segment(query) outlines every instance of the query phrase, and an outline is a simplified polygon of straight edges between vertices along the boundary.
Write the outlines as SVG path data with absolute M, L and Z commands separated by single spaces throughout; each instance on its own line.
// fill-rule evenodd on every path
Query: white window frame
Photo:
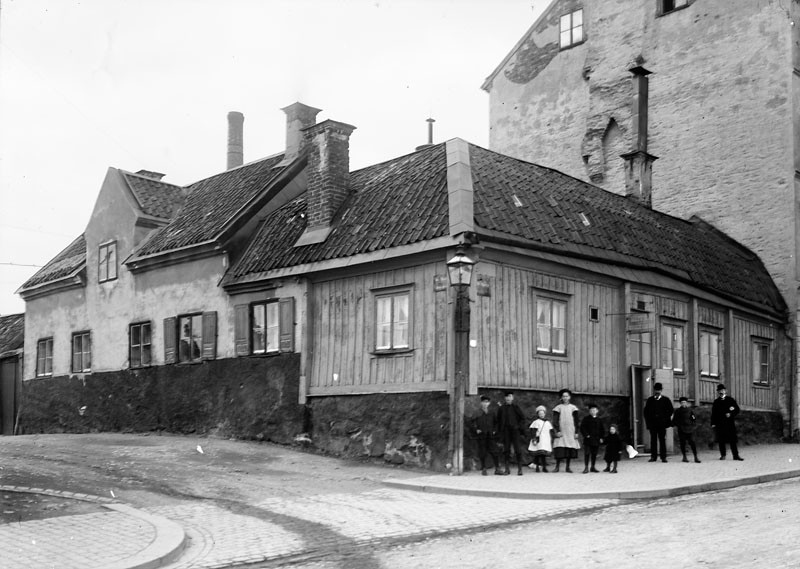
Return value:
M 152 323 L 148 321 L 129 324 L 129 367 L 135 369 L 152 366 Z M 139 343 L 134 343 L 134 329 L 138 329 Z M 144 341 L 145 336 L 144 334 L 145 326 L 148 330 L 149 342 Z M 138 364 L 134 365 L 134 353 L 138 353 Z M 144 357 L 145 352 L 148 354 L 146 363 L 145 364 Z
M 583 43 L 585 39 L 583 13 L 583 9 L 580 8 L 572 12 L 562 15 L 559 20 L 559 45 L 561 50 Z
M 184 314 L 177 316 L 177 323 L 178 327 L 176 337 L 176 341 L 177 359 L 178 363 L 194 363 L 201 362 L 203 358 L 203 331 L 202 312 L 196 313 Z M 189 353 L 187 359 L 185 351 L 182 348 L 182 344 L 188 337 L 188 343 Z M 189 336 L 184 336 L 184 329 L 187 322 L 189 325 Z M 195 357 L 192 350 L 195 346 L 197 350 Z M 195 323 L 199 327 L 195 331 Z
M 653 332 L 631 332 L 629 334 L 631 365 L 636 365 L 648 367 L 652 367 L 652 356 Z M 637 359 L 636 355 L 640 356 Z
M 534 321 L 536 326 L 534 336 L 535 352 L 540 355 L 564 357 L 568 354 L 568 329 L 569 299 L 536 291 L 534 301 Z M 562 325 L 558 326 L 553 317 L 557 309 L 561 309 L 562 317 Z M 554 345 L 554 329 L 561 332 L 555 336 L 562 338 L 562 345 Z M 544 321 L 539 317 L 545 316 Z M 540 305 L 544 310 L 540 311 Z
M 91 335 L 89 331 L 73 332 L 71 346 L 71 367 L 72 373 L 91 373 Z M 80 360 L 76 366 L 76 356 Z M 80 342 L 80 346 L 76 346 L 76 341 Z
M 386 290 L 374 291 L 374 340 L 376 353 L 388 353 L 408 351 L 412 349 L 413 311 L 413 296 L 411 286 Z M 404 304 L 405 306 L 405 316 L 401 313 Z
M 753 365 L 752 369 L 753 377 L 753 383 L 762 386 L 768 386 L 770 383 L 770 364 L 772 343 L 771 341 L 758 338 L 752 338 L 752 357 Z
M 53 375 L 53 369 L 52 365 L 53 355 L 53 337 L 39 339 L 37 342 L 37 354 L 36 377 L 48 377 Z
M 661 332 L 660 359 L 659 364 L 662 369 L 670 369 L 677 373 L 683 373 L 685 370 L 685 327 L 680 324 L 668 322 L 662 322 L 661 327 Z M 665 332 L 671 331 L 668 338 L 665 338 Z M 679 356 L 680 362 L 676 362 L 677 356 Z
M 256 355 L 276 353 L 280 352 L 280 309 L 278 299 L 251 303 L 250 308 L 250 353 Z M 257 325 L 259 315 L 263 317 L 263 324 Z
M 699 347 L 698 351 L 700 358 L 700 375 L 704 377 L 714 378 L 718 378 L 720 375 L 719 367 L 720 357 L 721 336 L 719 332 L 714 330 L 701 329 L 699 333 Z
M 98 282 L 102 283 L 117 279 L 118 277 L 118 259 L 116 241 L 100 244 L 98 252 Z

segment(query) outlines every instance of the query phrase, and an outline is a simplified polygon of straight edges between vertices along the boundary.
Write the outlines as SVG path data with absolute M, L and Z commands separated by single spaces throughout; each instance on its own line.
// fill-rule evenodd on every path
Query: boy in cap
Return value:
M 712 428 L 715 429 L 720 452 L 720 460 L 725 460 L 726 456 L 726 443 L 730 445 L 733 459 L 739 461 L 744 460 L 739 456 L 737 444 L 738 440 L 735 423 L 735 419 L 740 410 L 738 405 L 732 397 L 727 396 L 726 386 L 720 383 L 717 387 L 718 398 L 712 403 L 711 424 Z
M 478 447 L 478 453 L 481 464 L 482 475 L 487 476 L 487 455 L 491 456 L 495 470 L 493 474 L 498 475 L 503 474 L 499 466 L 499 457 L 495 446 L 497 431 L 497 414 L 490 409 L 490 399 L 487 395 L 480 396 L 480 404 L 481 408 L 477 416 L 472 419 L 472 426 L 475 433 Z
M 667 462 L 666 453 L 666 429 L 671 426 L 671 421 L 673 410 L 673 405 L 670 399 L 662 394 L 663 384 L 656 382 L 653 387 L 653 395 L 648 398 L 645 404 L 643 414 L 645 420 L 646 426 L 650 433 L 650 447 L 651 457 L 649 462 L 655 462 L 659 454 L 662 462 Z M 660 444 L 660 453 L 658 453 Z
M 510 474 L 510 463 L 511 449 L 513 448 L 517 463 L 519 476 L 523 476 L 523 463 L 522 446 L 520 438 L 522 434 L 526 434 L 527 424 L 524 414 L 518 405 L 514 401 L 514 393 L 508 390 L 505 394 L 505 403 L 501 405 L 498 411 L 498 428 L 504 447 L 505 468 L 504 475 Z
M 694 439 L 694 433 L 696 429 L 696 417 L 689 405 L 688 397 L 683 396 L 679 398 L 680 407 L 673 413 L 672 424 L 677 429 L 679 437 L 681 451 L 683 456 L 682 462 L 689 462 L 686 451 L 687 442 L 693 453 L 695 463 L 700 463 L 698 456 Z
M 595 467 L 599 447 L 603 442 L 603 438 L 605 434 L 602 421 L 597 417 L 599 410 L 597 404 L 591 403 L 589 406 L 589 415 L 583 418 L 580 425 L 580 431 L 583 438 L 585 467 L 583 473 L 585 474 L 589 472 L 597 473 L 599 471 Z

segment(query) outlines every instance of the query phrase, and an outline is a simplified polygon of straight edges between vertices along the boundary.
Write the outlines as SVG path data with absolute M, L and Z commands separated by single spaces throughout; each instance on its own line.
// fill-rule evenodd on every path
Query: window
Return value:
M 117 265 L 116 242 L 112 242 L 100 246 L 99 249 L 98 272 L 98 279 L 100 283 L 116 279 L 117 277 Z
M 718 333 L 700 330 L 700 372 L 702 376 L 715 377 L 719 377 L 719 351 L 720 337 Z
M 375 347 L 376 351 L 400 350 L 410 348 L 409 332 L 410 290 L 377 295 L 375 299 L 376 331 L 376 340 Z
M 561 16 L 560 21 L 560 48 L 564 49 L 580 43 L 584 41 L 583 32 L 583 12 L 581 8 L 577 10 Z
M 91 341 L 89 332 L 82 332 L 73 334 L 72 339 L 72 373 L 86 373 L 91 371 Z
M 661 368 L 666 369 L 671 369 L 676 372 L 684 372 L 684 346 L 683 341 L 684 335 L 682 326 L 667 324 L 663 324 L 661 330 Z
M 651 361 L 652 336 L 651 332 L 643 332 L 639 333 L 629 333 L 630 350 L 631 364 L 651 367 Z
M 599 309 L 598 307 L 590 306 L 589 309 L 589 320 L 594 322 L 598 322 L 599 320 Z
M 252 340 L 251 353 L 256 354 L 265 354 L 279 351 L 279 306 L 277 301 L 258 303 L 251 305 L 251 336 Z
M 753 378 L 754 383 L 764 385 L 769 384 L 770 348 L 770 343 L 766 341 L 754 341 L 753 346 Z
M 216 312 L 205 312 L 172 317 L 164 319 L 164 339 L 165 363 L 193 363 L 216 358 L 216 343 L 217 327 Z
M 544 297 L 537 297 L 536 302 L 537 317 L 536 352 L 557 355 L 566 355 L 566 323 L 567 301 Z
M 39 340 L 37 346 L 37 357 L 36 376 L 39 377 L 52 375 L 52 364 L 53 342 L 53 337 Z
M 661 14 L 665 14 L 674 11 L 674 10 L 688 6 L 688 0 L 660 0 L 661 4 Z
M 294 351 L 294 301 L 293 297 L 274 299 L 234 306 L 235 315 L 234 332 L 235 351 L 237 356 L 260 355 L 272 355 L 280 353 Z
M 149 366 L 152 362 L 151 355 L 151 343 L 152 339 L 151 324 L 147 322 L 130 325 L 129 334 L 129 360 L 131 368 L 136 368 Z

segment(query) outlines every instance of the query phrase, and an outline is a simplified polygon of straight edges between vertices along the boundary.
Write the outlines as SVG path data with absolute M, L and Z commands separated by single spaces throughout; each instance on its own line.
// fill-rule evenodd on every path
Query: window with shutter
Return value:
M 280 310 L 280 321 L 279 325 L 280 335 L 280 352 L 294 352 L 294 297 L 283 298 L 279 300 Z
M 248 355 L 250 350 L 249 337 L 249 304 L 241 304 L 234 307 L 234 315 L 235 319 L 234 326 L 235 355 L 239 356 L 244 356 Z
M 214 311 L 202 313 L 202 360 L 212 360 L 216 358 L 217 323 L 217 313 Z

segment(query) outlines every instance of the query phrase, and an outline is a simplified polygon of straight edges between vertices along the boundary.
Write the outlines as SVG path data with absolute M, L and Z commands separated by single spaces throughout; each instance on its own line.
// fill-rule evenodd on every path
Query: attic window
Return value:
M 689 3 L 688 0 L 659 0 L 660 4 L 660 16 L 674 11 L 680 9 L 687 7 Z
M 583 10 L 579 9 L 570 13 L 562 15 L 560 19 L 560 48 L 565 49 L 584 42 L 583 25 Z
M 513 201 L 515 206 L 520 207 L 524 206 L 523 205 L 523 204 L 516 194 L 514 194 L 512 195 Z

